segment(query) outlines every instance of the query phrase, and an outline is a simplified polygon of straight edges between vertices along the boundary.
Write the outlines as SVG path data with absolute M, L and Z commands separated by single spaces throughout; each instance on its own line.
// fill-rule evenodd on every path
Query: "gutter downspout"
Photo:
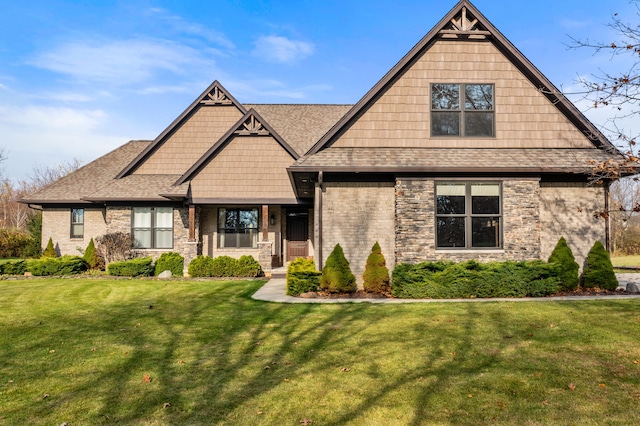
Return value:
M 322 216 L 323 218 L 322 209 L 323 205 L 322 201 L 323 185 L 323 171 L 319 171 L 318 176 L 317 189 L 318 187 L 317 205 L 317 209 L 316 209 L 318 228 L 317 248 L 318 258 L 317 265 L 317 269 L 321 271 L 323 267 L 322 244 L 322 238 L 323 240 L 322 231 Z

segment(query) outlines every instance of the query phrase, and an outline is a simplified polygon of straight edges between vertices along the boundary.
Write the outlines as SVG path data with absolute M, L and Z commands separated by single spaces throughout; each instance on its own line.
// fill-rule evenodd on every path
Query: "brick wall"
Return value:
M 336 244 L 341 244 L 352 271 L 356 276 L 357 282 L 361 284 L 366 261 L 373 245 L 378 240 L 390 271 L 395 265 L 394 251 L 395 243 L 394 220 L 394 183 L 343 183 L 324 183 L 322 216 L 323 224 L 322 233 L 323 237 L 322 248 L 323 265 Z
M 548 183 L 542 182 L 540 192 L 541 244 L 541 257 L 546 260 L 555 246 L 559 238 L 564 236 L 576 259 L 581 268 L 592 245 L 598 240 L 605 244 L 606 220 L 600 217 L 595 217 L 599 211 L 604 210 L 604 188 L 600 185 L 589 185 L 585 183 Z
M 84 215 L 84 234 L 82 238 L 70 238 L 71 226 L 71 208 L 45 208 L 43 212 L 42 235 L 42 249 L 44 250 L 48 242 L 49 238 L 52 238 L 54 245 L 60 255 L 83 255 L 79 249 L 84 250 L 89 243 L 90 239 L 102 235 L 106 232 L 105 213 L 104 209 L 100 208 L 85 208 Z

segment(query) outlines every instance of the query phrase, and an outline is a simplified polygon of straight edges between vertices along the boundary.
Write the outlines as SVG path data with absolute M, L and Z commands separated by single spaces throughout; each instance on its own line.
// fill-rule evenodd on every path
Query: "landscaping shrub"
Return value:
M 357 290 L 355 278 L 350 269 L 349 263 L 345 257 L 343 250 L 339 244 L 337 244 L 327 259 L 320 278 L 320 288 L 331 293 L 351 293 Z
M 18 229 L 8 229 L 4 228 L 0 230 L 0 258 L 22 258 L 31 255 L 31 247 L 34 243 L 33 238 L 28 233 Z M 38 249 L 38 256 L 40 253 L 40 249 Z
M 287 269 L 286 282 L 286 295 L 296 296 L 302 293 L 308 292 L 317 291 L 319 287 L 319 278 L 322 273 L 316 270 L 315 262 L 313 260 L 300 257 L 291 262 L 290 263 Z
M 17 260 L 15 261 L 7 261 L 1 264 L 0 265 L 0 274 L 5 275 L 23 275 L 26 271 L 26 260 Z
M 234 276 L 239 277 L 256 277 L 261 275 L 262 271 L 261 267 L 257 260 L 252 256 L 248 255 L 242 255 L 238 260 L 236 264 L 236 270 Z
M 560 289 L 562 290 L 571 291 L 577 289 L 579 282 L 579 266 L 575 259 L 573 254 L 564 237 L 561 237 L 556 245 L 548 260 L 549 264 L 553 262 L 560 264 Z
M 50 237 L 47 245 L 42 255 L 44 257 L 48 257 L 53 258 L 58 257 L 58 254 L 54 247 L 54 245 L 51 237 Z
M 367 259 L 364 273 L 363 274 L 363 286 L 365 291 L 373 293 L 385 294 L 391 291 L 390 282 L 389 271 L 386 265 L 386 260 L 381 250 L 379 243 L 377 241 L 372 248 L 372 250 Z
M 220 256 L 213 259 L 212 266 L 212 277 L 231 277 L 235 276 L 238 260 L 229 256 Z
M 104 259 L 105 263 L 109 264 L 116 261 L 120 262 L 132 257 L 132 241 L 130 233 L 118 232 L 113 233 L 105 234 L 96 238 L 97 250 L 99 255 Z
M 212 257 L 199 255 L 192 260 L 188 266 L 188 272 L 189 276 L 194 277 L 209 277 L 213 276 L 213 261 Z
M 79 274 L 87 270 L 87 264 L 83 257 L 66 255 L 61 257 L 43 257 L 39 259 L 34 259 L 26 261 L 26 270 L 30 272 L 35 276 L 71 275 Z
M 104 270 L 104 260 L 98 254 L 96 250 L 93 238 L 91 238 L 89 243 L 84 253 L 83 257 L 87 264 L 89 269 L 94 270 Z
M 590 250 L 588 254 L 582 276 L 582 286 L 586 288 L 592 288 L 597 287 L 606 290 L 616 290 L 618 286 L 618 282 L 613 269 L 609 254 L 600 241 L 596 241 Z
M 114 276 L 128 276 L 132 277 L 143 276 L 151 276 L 154 272 L 153 262 L 151 257 L 144 257 L 123 261 L 110 263 L 107 267 L 108 274 Z
M 471 298 L 545 296 L 555 293 L 559 290 L 560 278 L 560 265 L 541 261 L 503 262 L 494 262 L 482 264 L 472 260 L 460 263 L 440 262 L 425 262 L 413 265 L 409 264 L 400 264 L 396 266 L 393 272 L 392 294 L 396 297 L 409 298 Z
M 184 257 L 178 253 L 174 252 L 165 252 L 160 256 L 156 262 L 155 267 L 155 274 L 156 276 L 166 270 L 169 270 L 173 276 L 183 276 L 184 264 Z

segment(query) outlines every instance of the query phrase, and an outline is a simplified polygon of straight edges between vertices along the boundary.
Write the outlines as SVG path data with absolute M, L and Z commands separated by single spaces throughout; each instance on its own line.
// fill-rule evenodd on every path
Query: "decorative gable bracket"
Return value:
M 455 39 L 461 38 L 484 39 L 491 35 L 491 32 L 486 30 L 475 17 L 467 13 L 467 8 L 463 6 L 460 11 L 461 12 L 451 19 L 447 26 L 438 32 L 442 38 Z
M 256 117 L 252 114 L 243 122 L 241 127 L 234 131 L 234 134 L 239 135 L 255 135 L 266 136 L 271 134 Z
M 233 102 L 227 95 L 218 85 L 214 85 L 214 86 L 210 92 L 206 94 L 200 102 L 200 104 L 207 105 L 233 105 Z

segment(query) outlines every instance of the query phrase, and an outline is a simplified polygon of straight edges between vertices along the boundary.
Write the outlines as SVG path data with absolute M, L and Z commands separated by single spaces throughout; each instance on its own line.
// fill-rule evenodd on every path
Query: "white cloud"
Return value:
M 60 45 L 49 51 L 39 54 L 29 62 L 31 65 L 70 76 L 81 81 L 123 85 L 138 83 L 152 77 L 155 73 L 164 71 L 176 74 L 188 74 L 191 68 L 195 66 L 211 66 L 212 61 L 203 58 L 201 52 L 188 46 L 178 44 L 164 40 L 132 40 L 107 41 L 71 42 Z
M 314 51 L 314 45 L 308 42 L 293 40 L 280 36 L 261 36 L 256 40 L 253 55 L 271 62 L 290 63 L 297 61 L 311 55 Z
M 16 107 L 0 106 L 0 131 L 3 147 L 7 149 L 6 176 L 15 181 L 25 178 L 32 170 L 35 164 L 53 167 L 76 158 L 89 162 L 124 143 L 126 138 L 106 134 L 102 129 L 109 118 L 105 112 L 99 109 L 80 109 L 33 106 Z
M 198 37 L 222 47 L 229 49 L 235 49 L 235 44 L 222 33 L 197 23 L 190 22 L 179 16 L 170 14 L 169 12 L 161 8 L 150 8 L 148 11 L 154 14 L 154 18 L 161 20 L 172 27 L 177 32 Z

